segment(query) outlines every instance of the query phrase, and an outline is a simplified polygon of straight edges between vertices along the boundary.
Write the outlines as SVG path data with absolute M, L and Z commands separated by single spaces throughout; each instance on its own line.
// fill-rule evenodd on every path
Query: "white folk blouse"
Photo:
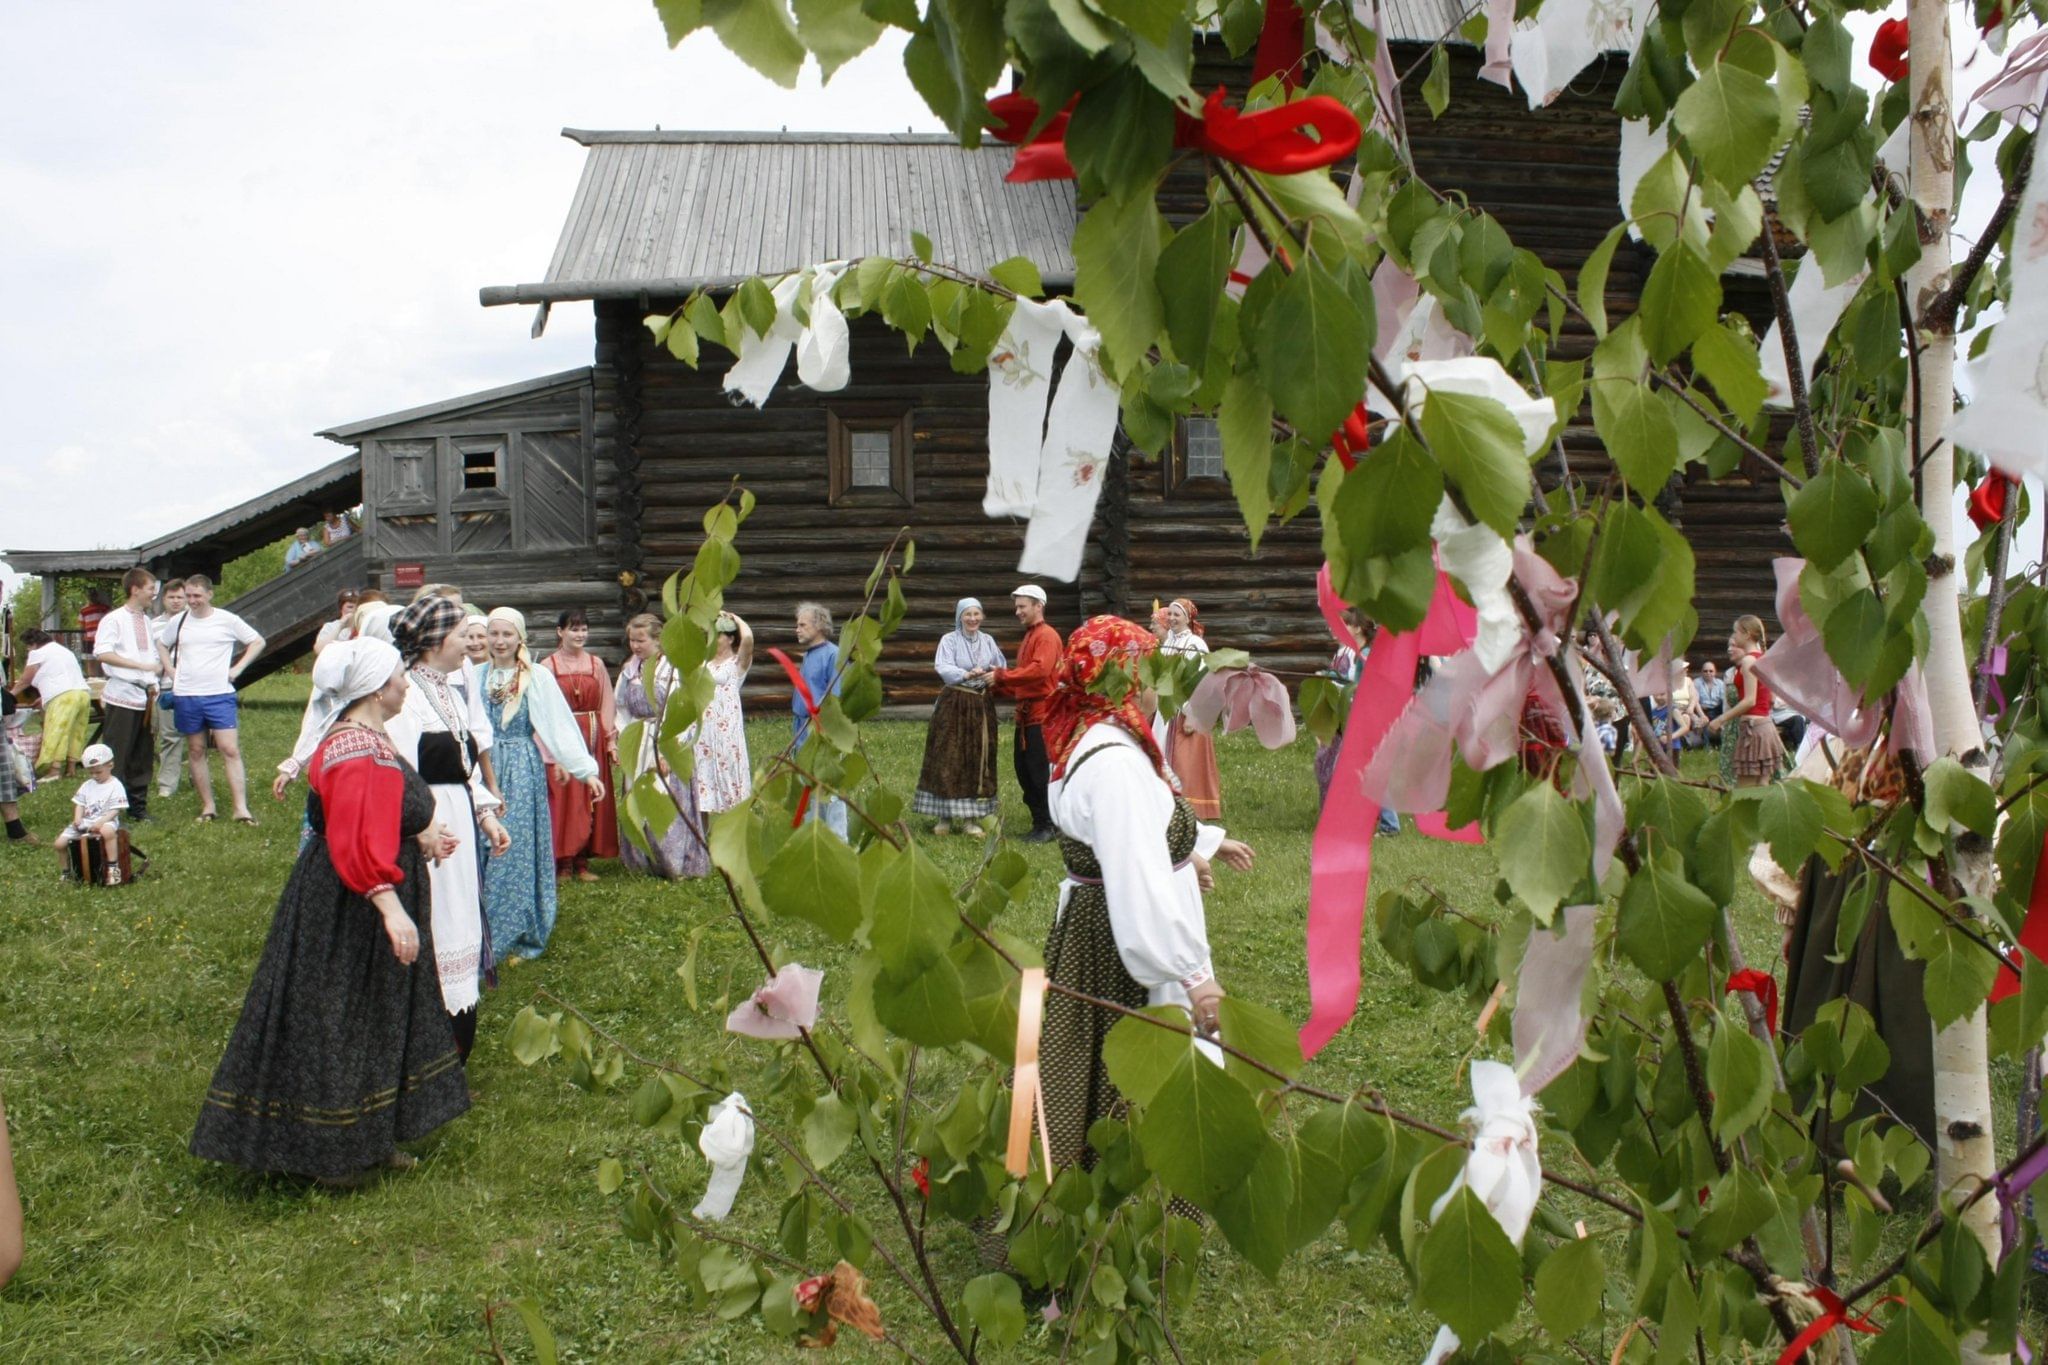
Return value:
M 1069 763 L 1069 776 L 1053 783 L 1048 794 L 1053 816 L 1061 831 L 1092 846 L 1101 868 L 1112 928 L 1125 969 L 1149 991 L 1150 1004 L 1189 1004 L 1188 990 L 1213 977 L 1202 894 L 1193 865 L 1173 866 L 1165 840 L 1175 798 L 1135 738 L 1114 724 L 1098 723 L 1082 736 Z M 1205 859 L 1212 857 L 1226 836 L 1222 825 L 1200 825 L 1194 852 Z M 1075 882 L 1062 880 L 1059 912 L 1063 913 Z M 1081 757 L 1105 746 L 1116 749 L 1080 764 Z

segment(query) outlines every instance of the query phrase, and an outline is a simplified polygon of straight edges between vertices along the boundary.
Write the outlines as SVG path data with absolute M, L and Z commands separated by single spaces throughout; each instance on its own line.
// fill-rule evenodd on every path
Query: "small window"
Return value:
M 833 408 L 827 412 L 830 505 L 911 505 L 914 501 L 911 471 L 912 426 L 911 412 L 865 408 Z
M 460 453 L 462 465 L 462 487 L 464 492 L 496 492 L 502 488 L 501 447 L 495 445 L 463 448 Z
M 1225 481 L 1226 473 L 1219 425 L 1214 418 L 1191 416 L 1179 420 L 1169 455 L 1167 474 L 1168 493 L 1179 492 L 1192 481 L 1205 481 L 1219 485 Z

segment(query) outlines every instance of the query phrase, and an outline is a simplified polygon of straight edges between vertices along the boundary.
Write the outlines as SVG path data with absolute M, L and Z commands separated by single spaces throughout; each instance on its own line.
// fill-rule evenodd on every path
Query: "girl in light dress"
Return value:
M 695 745 L 696 765 L 694 784 L 702 813 L 707 816 L 739 805 L 751 796 L 751 768 L 744 728 L 741 688 L 753 662 L 754 638 L 749 624 L 735 613 L 723 610 L 717 618 L 714 654 L 708 666 L 716 690 L 699 723 Z

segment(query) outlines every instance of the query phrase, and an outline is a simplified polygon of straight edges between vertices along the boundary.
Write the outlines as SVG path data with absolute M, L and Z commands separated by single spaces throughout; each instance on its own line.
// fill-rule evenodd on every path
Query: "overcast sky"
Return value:
M 543 340 L 528 339 L 532 308 L 481 308 L 478 287 L 542 278 L 585 157 L 560 128 L 938 129 L 902 76 L 899 43 L 886 43 L 839 71 L 826 90 L 810 65 L 797 91 L 784 91 L 746 69 L 705 33 L 670 51 L 650 0 L 370 0 L 330 7 L 229 0 L 175 6 L 71 0 L 11 11 L 0 123 L 14 131 L 0 150 L 0 252 L 9 282 L 0 325 L 6 420 L 0 459 L 0 549 L 134 545 L 310 471 L 345 453 L 314 430 L 581 364 L 592 357 L 589 307 L 557 306 Z
M 649 0 L 366 0 L 344 7 L 228 0 L 172 7 L 111 0 L 14 7 L 0 117 L 15 132 L 0 150 L 0 249 L 9 285 L 0 322 L 6 425 L 0 456 L 0 549 L 134 545 L 312 470 L 343 453 L 314 430 L 589 362 L 592 343 L 587 305 L 558 306 L 542 341 L 528 340 L 531 308 L 481 309 L 478 287 L 541 278 L 584 159 L 559 128 L 937 129 L 905 81 L 893 39 L 849 65 L 822 89 L 811 66 L 793 93 L 752 74 L 703 33 L 670 52 Z M 1970 91 L 1995 67 L 1977 65 L 1958 84 Z M 1860 48 L 1875 17 L 1855 16 Z

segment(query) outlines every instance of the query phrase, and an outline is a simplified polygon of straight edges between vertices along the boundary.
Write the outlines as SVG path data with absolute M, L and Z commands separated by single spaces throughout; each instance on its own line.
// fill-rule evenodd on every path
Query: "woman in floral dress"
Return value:
M 677 684 L 676 670 L 659 652 L 660 618 L 646 613 L 629 620 L 627 630 L 630 655 L 619 676 L 618 704 L 628 723 L 642 720 L 637 742 L 624 757 L 624 783 L 630 791 L 652 769 L 675 807 L 675 817 L 659 832 L 643 818 L 641 828 L 649 853 L 631 838 L 624 839 L 620 857 L 629 870 L 650 873 L 672 880 L 706 875 L 710 870 L 709 852 L 698 833 L 702 828 L 694 782 L 678 778 L 658 751 L 659 727 L 669 696 Z
M 751 795 L 751 767 L 744 729 L 741 688 L 752 662 L 755 641 L 750 626 L 736 614 L 726 610 L 718 616 L 713 657 L 708 666 L 716 689 L 700 723 L 695 747 L 696 757 L 695 788 L 701 809 L 705 816 L 737 806 Z

